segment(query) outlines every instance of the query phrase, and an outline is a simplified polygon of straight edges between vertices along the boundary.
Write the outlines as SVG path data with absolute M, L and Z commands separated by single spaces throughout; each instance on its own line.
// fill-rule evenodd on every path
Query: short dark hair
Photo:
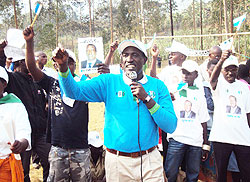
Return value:
M 7 83 L 6 80 L 5 80 L 2 78 L 0 78 L 0 82 L 5 83 Z
M 246 65 L 250 71 L 250 60 L 249 58 L 246 62 Z
M 14 64 L 14 69 L 15 69 L 20 66 L 20 62 L 23 61 L 25 61 L 25 59 L 20 59 L 22 60 L 15 61 Z
M 93 44 L 88 44 L 86 47 L 86 51 L 90 45 L 91 46 L 94 47 L 96 53 L 97 49 L 96 51 L 96 46 Z
M 68 62 L 75 62 L 75 60 L 73 58 L 69 57 L 68 60 Z
M 207 68 L 208 70 L 211 66 L 212 65 L 216 65 L 217 64 L 219 60 L 215 59 L 210 60 L 207 64 Z
M 237 78 L 239 79 L 243 79 L 248 77 L 249 75 L 249 69 L 247 65 L 241 64 L 240 64 L 238 69 Z

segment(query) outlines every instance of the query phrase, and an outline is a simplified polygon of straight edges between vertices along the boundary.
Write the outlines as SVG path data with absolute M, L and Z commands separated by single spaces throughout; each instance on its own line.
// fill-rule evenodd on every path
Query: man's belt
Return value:
M 107 151 L 113 154 L 115 154 L 119 156 L 122 156 L 135 158 L 140 157 L 142 155 L 148 154 L 149 153 L 153 151 L 156 147 L 155 145 L 154 147 L 147 149 L 149 150 L 141 151 L 141 155 L 140 156 L 140 152 L 135 152 L 131 153 L 121 152 L 114 149 L 111 149 L 107 148 Z

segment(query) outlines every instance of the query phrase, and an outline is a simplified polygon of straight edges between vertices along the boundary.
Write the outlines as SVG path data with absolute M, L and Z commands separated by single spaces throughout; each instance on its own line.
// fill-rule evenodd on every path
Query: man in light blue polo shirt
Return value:
M 156 147 L 159 138 L 158 127 L 169 133 L 173 133 L 176 129 L 177 121 L 174 111 L 170 95 L 167 88 L 162 81 L 145 75 L 143 71 L 143 66 L 146 62 L 147 58 L 147 53 L 143 43 L 135 40 L 126 40 L 121 42 L 118 48 L 121 58 L 121 67 L 124 73 L 118 74 L 103 74 L 88 81 L 80 82 L 75 82 L 68 68 L 68 54 L 64 49 L 58 48 L 54 51 L 53 58 L 59 65 L 59 79 L 60 87 L 67 96 L 73 99 L 90 102 L 105 102 L 104 144 L 107 148 L 106 158 L 105 162 L 106 176 L 108 182 L 125 181 L 137 181 L 142 179 L 146 181 L 159 182 L 164 181 L 163 174 L 163 169 L 161 156 Z

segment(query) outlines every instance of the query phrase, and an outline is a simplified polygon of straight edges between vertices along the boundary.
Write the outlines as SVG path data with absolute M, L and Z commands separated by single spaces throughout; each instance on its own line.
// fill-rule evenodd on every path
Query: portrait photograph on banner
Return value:
M 79 73 L 83 74 L 96 73 L 97 73 L 98 63 L 103 63 L 104 61 L 103 41 L 102 37 L 92 38 L 94 37 L 89 37 L 87 38 L 78 38 L 78 46 L 79 66 Z

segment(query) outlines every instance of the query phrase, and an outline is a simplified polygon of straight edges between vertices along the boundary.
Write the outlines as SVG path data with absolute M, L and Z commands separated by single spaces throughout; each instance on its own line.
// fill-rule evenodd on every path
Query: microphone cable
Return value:
M 140 143 L 140 124 L 139 120 L 140 122 L 139 113 L 139 100 L 137 97 L 136 100 L 138 108 L 138 144 L 140 152 L 141 164 L 140 168 L 141 166 L 141 182 L 143 182 L 143 178 L 142 167 L 142 153 Z
M 139 113 L 139 104 L 140 100 L 135 96 L 134 96 L 136 99 L 136 101 L 138 109 L 138 144 L 140 152 L 141 164 L 141 182 L 143 182 L 143 178 L 142 167 L 142 153 L 140 143 L 140 124 L 139 120 L 140 122 Z M 136 71 L 132 71 L 127 75 L 132 81 L 137 82 L 137 73 Z

